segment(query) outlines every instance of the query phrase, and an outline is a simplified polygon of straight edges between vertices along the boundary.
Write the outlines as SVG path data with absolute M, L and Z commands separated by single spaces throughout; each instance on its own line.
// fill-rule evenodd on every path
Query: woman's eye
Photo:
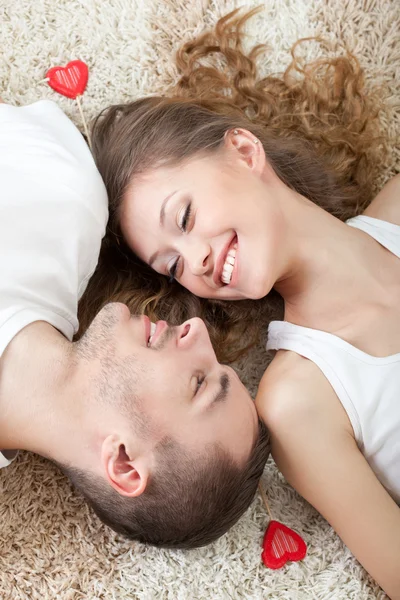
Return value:
M 176 278 L 180 258 L 178 257 L 174 262 L 170 268 L 168 270 L 169 280 L 171 284 Z
M 192 202 L 189 202 L 183 212 L 178 224 L 179 229 L 184 233 L 186 233 L 190 224 L 191 219 L 192 215 Z M 168 274 L 170 282 L 171 282 L 179 277 L 178 269 L 180 268 L 181 257 L 177 257 L 171 267 L 168 268 Z
M 192 212 L 192 202 L 189 202 L 184 212 L 181 220 L 179 224 L 179 227 L 181 231 L 185 233 L 187 232 L 188 224 L 189 224 Z

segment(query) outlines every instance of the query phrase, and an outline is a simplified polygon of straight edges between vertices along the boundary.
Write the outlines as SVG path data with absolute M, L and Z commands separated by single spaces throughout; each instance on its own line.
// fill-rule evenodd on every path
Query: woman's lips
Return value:
M 232 282 L 233 276 L 236 270 L 237 252 L 237 241 L 238 241 L 236 233 L 235 234 L 224 247 L 219 256 L 216 269 L 214 271 L 213 279 L 215 284 L 219 287 L 228 285 Z
M 237 243 L 234 243 L 229 250 L 226 256 L 225 262 L 223 268 L 221 279 L 224 284 L 227 285 L 231 282 L 234 269 L 236 263 L 236 259 Z

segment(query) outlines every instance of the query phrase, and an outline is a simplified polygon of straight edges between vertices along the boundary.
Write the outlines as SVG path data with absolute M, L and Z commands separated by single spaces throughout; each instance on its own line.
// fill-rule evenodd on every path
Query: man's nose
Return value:
M 193 350 L 198 353 L 198 357 L 205 356 L 209 361 L 214 362 L 216 358 L 206 326 L 202 319 L 195 317 L 185 322 L 177 328 L 177 343 L 179 348 L 183 350 Z
M 209 272 L 211 265 L 211 247 L 207 242 L 199 241 L 189 243 L 185 249 L 185 253 L 188 266 L 192 274 L 196 276 L 201 276 Z

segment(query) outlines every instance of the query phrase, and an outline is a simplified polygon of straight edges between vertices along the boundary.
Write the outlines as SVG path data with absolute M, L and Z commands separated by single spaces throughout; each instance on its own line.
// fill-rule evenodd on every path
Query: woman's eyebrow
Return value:
M 165 210 L 168 202 L 172 197 L 179 190 L 175 190 L 175 191 L 168 195 L 163 201 L 161 206 L 160 213 L 159 222 L 161 227 L 164 227 L 165 217 Z M 159 251 L 155 251 L 150 257 L 148 263 L 151 268 L 152 266 L 159 255 Z
M 162 228 L 164 225 L 165 216 L 165 212 L 166 206 L 168 202 L 177 191 L 176 189 L 175 191 L 170 194 L 163 200 L 160 211 L 160 214 L 159 221 Z
M 150 257 L 149 260 L 149 265 L 151 268 L 153 264 L 158 257 L 159 253 L 159 251 L 155 251 Z

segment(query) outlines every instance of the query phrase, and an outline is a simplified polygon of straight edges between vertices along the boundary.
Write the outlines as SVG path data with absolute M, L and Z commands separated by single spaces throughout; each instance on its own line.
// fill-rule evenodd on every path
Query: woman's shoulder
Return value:
M 389 222 L 400 226 L 400 174 L 396 174 L 393 178 L 389 180 L 363 213 L 364 215 Z
M 312 397 L 309 392 L 314 387 L 314 383 L 319 377 L 319 369 L 314 363 L 296 353 L 289 350 L 279 350 L 264 373 L 259 385 L 256 400 L 257 409 L 259 413 L 266 422 L 279 417 L 278 415 L 287 416 L 289 412 L 303 410 Z
M 339 400 L 329 382 L 318 367 L 311 361 L 291 351 L 278 351 L 271 363 L 265 372 L 260 383 L 256 399 L 257 412 L 272 432 L 296 424 L 300 418 L 304 424 L 309 423 L 311 431 L 315 428 L 321 420 L 329 419 L 333 426 L 351 430 L 351 425 Z

